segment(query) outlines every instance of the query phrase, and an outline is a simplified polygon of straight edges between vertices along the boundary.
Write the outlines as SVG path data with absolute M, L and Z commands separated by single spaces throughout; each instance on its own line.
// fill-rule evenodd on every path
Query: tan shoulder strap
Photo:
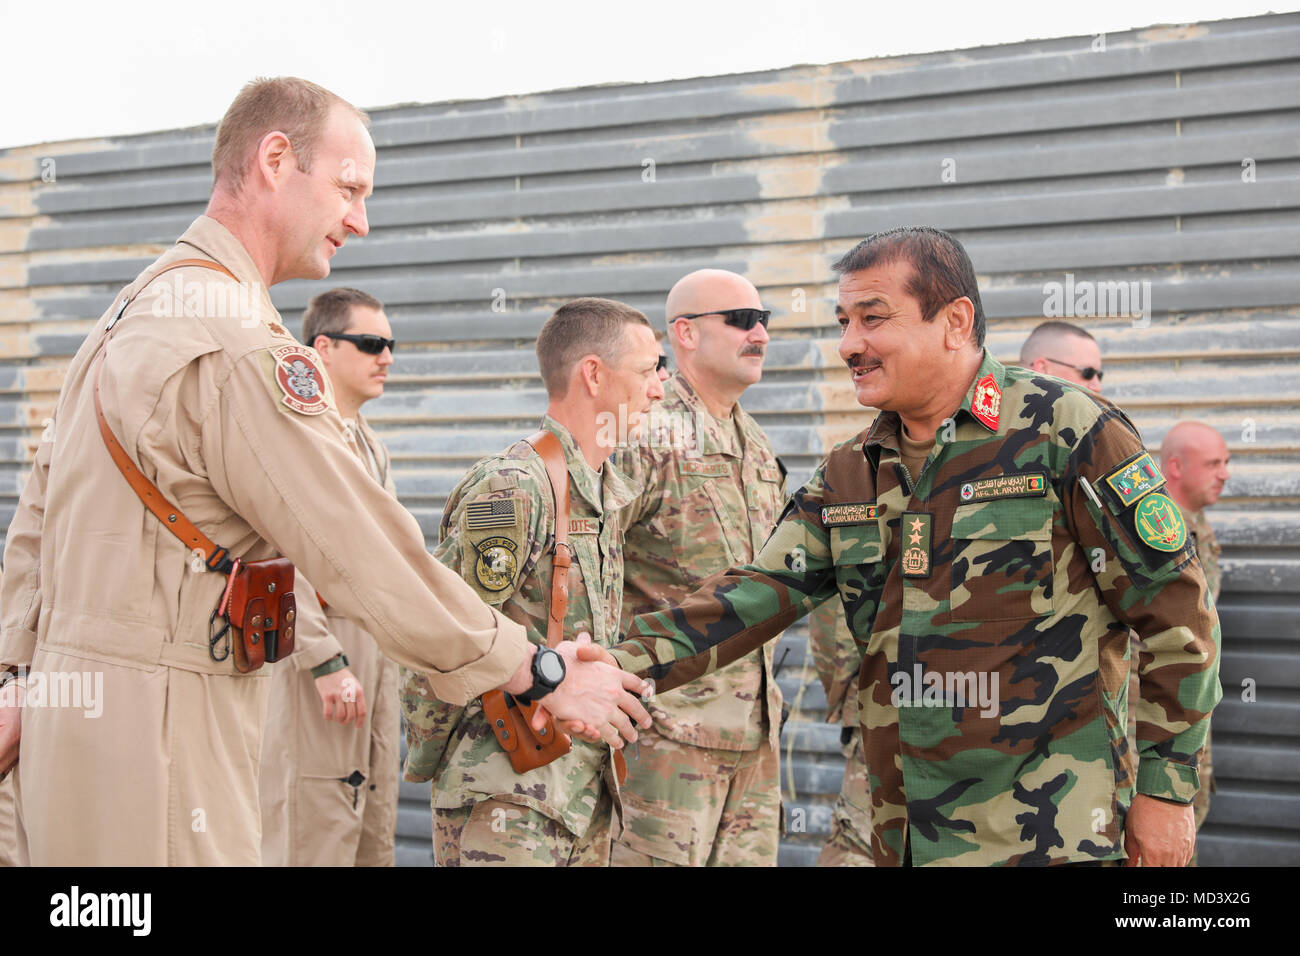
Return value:
M 543 459 L 552 488 L 555 505 L 555 548 L 553 558 L 552 593 L 550 603 L 546 645 L 553 648 L 564 639 L 563 631 L 569 597 L 568 570 L 572 562 L 572 555 L 568 540 L 569 508 L 569 474 L 562 447 L 555 435 L 545 428 L 525 439 Z
M 176 506 L 166 499 L 155 485 L 136 468 L 114 434 L 105 417 L 100 396 L 99 377 L 103 362 L 102 353 L 96 365 L 93 385 L 94 401 L 99 429 L 109 452 L 120 472 L 148 510 L 190 550 L 201 549 L 206 556 L 206 564 L 209 569 L 224 573 L 232 567 L 227 550 L 215 544 L 193 525 Z M 156 273 L 131 295 L 127 297 L 105 329 L 108 333 L 124 313 L 128 305 L 159 275 L 177 268 L 196 266 L 219 271 L 234 279 L 234 275 L 218 263 L 199 259 L 186 259 L 169 264 Z

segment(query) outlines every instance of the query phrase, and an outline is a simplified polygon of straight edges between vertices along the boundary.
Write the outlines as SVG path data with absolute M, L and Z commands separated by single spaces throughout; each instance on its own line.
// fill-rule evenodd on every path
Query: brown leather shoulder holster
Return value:
M 99 377 L 111 331 L 135 297 L 156 277 L 175 268 L 200 267 L 221 272 L 234 280 L 235 276 L 216 262 L 188 258 L 163 267 L 133 293 L 127 296 L 105 328 L 105 342 L 94 373 L 93 389 L 97 421 L 107 449 L 126 481 L 148 510 L 189 549 L 203 556 L 203 566 L 208 570 L 230 575 L 220 603 L 209 620 L 209 654 L 215 662 L 225 661 L 233 651 L 235 668 L 243 674 L 289 656 L 294 648 L 296 605 L 293 592 L 295 572 L 292 562 L 282 557 L 246 563 L 230 557 L 228 550 L 213 543 L 136 468 L 111 429 L 104 414 L 100 396 Z M 217 646 L 229 629 L 234 639 L 227 641 L 224 652 L 218 655 Z M 214 636 L 212 629 L 219 615 L 227 621 Z
M 535 732 L 531 722 L 540 704 L 521 702 L 501 690 L 492 690 L 480 696 L 484 714 L 516 773 L 524 773 L 545 765 L 568 753 L 571 748 L 570 737 L 556 730 L 553 718 L 548 715 L 544 728 Z M 572 562 L 572 553 L 568 541 L 569 513 L 569 473 L 560 441 L 549 431 L 543 429 L 525 439 L 544 461 L 554 499 L 555 526 L 551 599 L 548 607 L 547 646 L 554 649 L 564 638 L 564 626 L 569 598 L 568 572 Z M 615 750 L 615 770 L 620 787 L 626 777 L 626 766 L 622 753 Z

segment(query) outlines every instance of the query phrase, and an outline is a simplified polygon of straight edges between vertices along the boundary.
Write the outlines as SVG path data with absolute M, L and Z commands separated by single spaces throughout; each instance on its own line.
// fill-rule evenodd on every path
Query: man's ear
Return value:
M 1047 373 L 1047 362 L 1045 358 L 1040 357 L 1035 359 L 1030 363 L 1029 368 L 1034 371 L 1042 373 Z
M 602 361 L 598 356 L 591 354 L 582 358 L 577 365 L 577 374 L 579 380 L 589 396 L 593 398 L 597 395 L 604 382 L 606 375 L 606 370 Z
M 698 330 L 692 320 L 681 320 L 672 323 L 669 327 L 669 336 L 675 345 L 689 351 L 694 351 L 698 345 Z
M 945 343 L 950 350 L 957 351 L 964 349 L 974 341 L 974 305 L 968 297 L 962 296 L 949 303 L 945 308 L 943 318 L 946 322 Z
M 299 167 L 288 137 L 282 132 L 277 130 L 269 132 L 263 136 L 259 143 L 255 159 L 258 174 L 273 188 L 278 181 L 282 182 L 288 174 Z

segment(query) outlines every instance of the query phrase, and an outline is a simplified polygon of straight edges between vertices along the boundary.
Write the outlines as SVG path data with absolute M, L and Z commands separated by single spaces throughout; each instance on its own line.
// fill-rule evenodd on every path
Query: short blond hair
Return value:
M 333 107 L 340 105 L 354 112 L 369 129 L 369 118 L 365 113 L 319 85 L 297 77 L 256 78 L 245 85 L 227 110 L 218 127 L 212 157 L 214 187 L 219 184 L 238 192 L 256 146 L 267 133 L 279 130 L 289 139 L 298 167 L 309 173 L 312 154 L 324 130 Z

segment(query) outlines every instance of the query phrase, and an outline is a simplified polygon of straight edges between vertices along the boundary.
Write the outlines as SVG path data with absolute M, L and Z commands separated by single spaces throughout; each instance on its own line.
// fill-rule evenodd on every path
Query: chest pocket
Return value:
M 884 553 L 879 524 L 871 519 L 863 524 L 830 527 L 830 547 L 836 582 L 847 620 L 854 623 L 865 594 L 872 593 L 872 578 L 880 571 Z M 860 628 L 863 634 L 870 632 L 870 625 Z
M 1020 498 L 959 505 L 954 512 L 952 535 L 953 543 L 951 613 L 953 621 L 970 622 L 1019 620 L 1051 615 L 1053 608 L 1053 568 L 1052 531 L 1054 504 L 1049 498 Z

